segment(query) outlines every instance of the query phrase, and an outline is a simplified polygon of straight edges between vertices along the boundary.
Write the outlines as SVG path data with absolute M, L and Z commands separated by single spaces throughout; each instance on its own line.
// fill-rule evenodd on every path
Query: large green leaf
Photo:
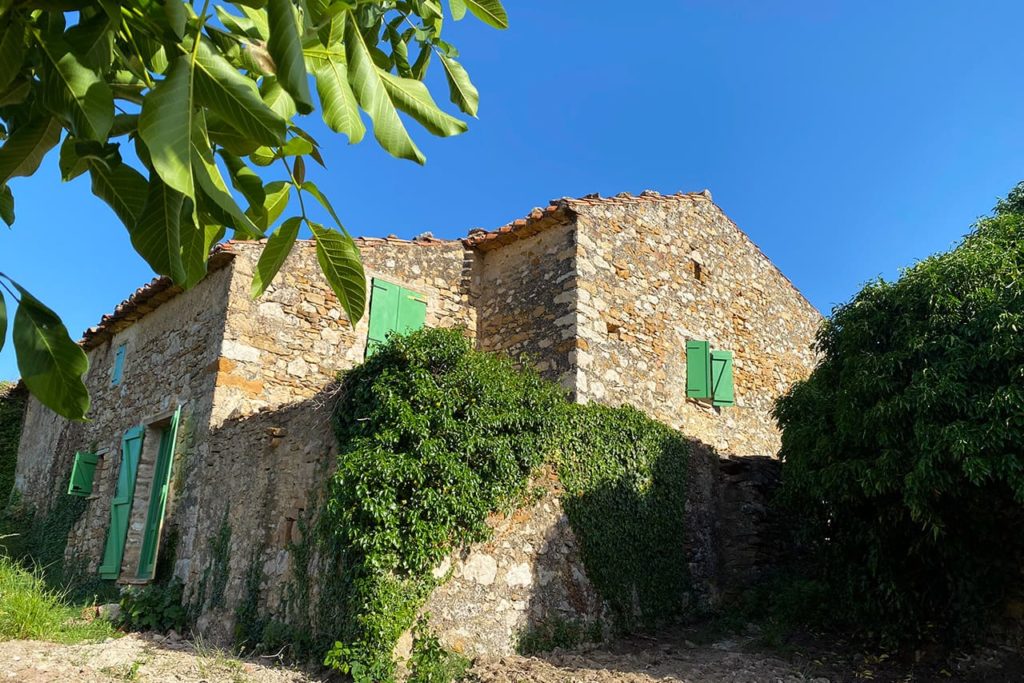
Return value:
M 479 98 L 478 92 L 465 69 L 455 60 L 441 53 L 441 59 L 449 86 L 450 98 L 452 102 L 458 106 L 460 110 L 471 116 L 476 116 L 478 110 Z
M 373 62 L 371 50 L 358 29 L 355 17 L 349 11 L 345 26 L 345 43 L 348 66 L 348 76 L 357 100 L 373 121 L 374 135 L 380 145 L 393 156 L 412 160 L 422 165 L 426 159 L 412 140 L 400 118 L 395 104 L 392 100 L 385 82 L 384 72 Z
M 251 207 L 257 207 L 262 210 L 266 195 L 262 180 L 240 157 L 222 149 L 218 151 L 228 169 L 232 185 L 245 197 Z
M 465 0 L 449 0 L 449 4 L 453 18 L 457 21 L 461 20 L 466 15 L 467 8 Z
M 504 8 L 499 0 L 457 0 L 464 3 L 475 16 L 486 24 L 498 29 L 507 29 L 509 24 L 507 14 Z
M 288 122 L 264 103 L 254 82 L 244 76 L 215 50 L 207 41 L 202 40 L 199 44 L 194 75 L 195 94 L 198 101 L 220 116 L 221 121 L 241 133 L 250 140 L 262 145 L 275 146 L 283 143 Z
M 204 196 L 210 200 L 217 210 L 214 215 L 224 225 L 229 226 L 244 237 L 257 239 L 263 237 L 263 233 L 244 213 L 231 194 L 216 164 L 210 145 L 202 134 L 195 136 L 192 142 L 192 160 L 196 181 Z
M 4 184 L 13 177 L 30 176 L 38 169 L 47 152 L 59 142 L 62 129 L 60 123 L 50 116 L 36 118 L 14 130 L 0 149 L 0 184 Z
M 108 204 L 129 231 L 133 230 L 145 206 L 149 188 L 146 179 L 137 171 L 124 163 L 110 164 L 97 161 L 89 164 L 89 171 L 92 183 L 91 187 L 93 194 Z
M 58 316 L 19 285 L 12 283 L 18 288 L 21 298 L 14 318 L 13 339 L 19 372 L 29 391 L 48 408 L 69 419 L 83 420 L 89 408 L 89 395 L 81 377 L 90 367 L 86 354 L 70 337 L 66 328 Z
M 18 75 L 23 65 L 26 50 L 25 41 L 25 26 L 19 22 L 13 21 L 6 26 L 0 38 L 0 91 L 4 91 Z
M 310 224 L 316 244 L 318 262 L 330 286 L 336 295 L 353 327 L 361 319 L 365 309 L 366 297 L 366 285 L 365 276 L 358 249 L 351 237 L 343 233 L 327 229 L 315 223 Z
M 186 277 L 181 254 L 181 221 L 185 198 L 182 194 L 169 187 L 155 173 L 150 176 L 149 189 L 144 207 L 138 220 L 134 226 L 129 228 L 132 243 L 136 250 L 158 274 L 169 276 L 178 284 L 185 284 Z
M 207 272 L 207 262 L 209 253 L 212 246 L 224 233 L 224 227 L 213 224 L 200 225 L 195 222 L 193 213 L 190 209 L 189 200 L 185 200 L 182 211 L 179 226 L 179 247 L 183 274 L 183 278 L 178 284 L 187 289 L 192 287 L 202 280 Z
M 258 226 L 265 230 L 277 220 L 289 203 L 292 183 L 284 181 L 274 181 L 265 186 L 265 201 L 261 211 L 256 211 L 251 206 L 247 214 Z
M 277 274 L 291 250 L 298 235 L 302 219 L 298 216 L 286 220 L 269 238 L 256 266 L 251 286 L 250 295 L 254 299 L 262 295 Z
M 187 197 L 194 197 L 194 183 L 191 159 L 192 141 L 196 122 L 192 104 L 192 71 L 189 57 L 182 55 L 173 60 L 165 78 L 155 86 L 144 99 L 139 120 L 139 134 L 149 150 L 153 166 L 165 184 Z
M 114 112 L 112 92 L 108 84 L 93 71 L 82 64 L 66 42 L 58 36 L 37 34 L 37 41 L 51 68 L 45 71 L 46 81 L 44 85 L 45 100 L 49 109 L 69 122 L 72 131 L 76 137 L 106 142 L 113 120 Z
M 445 113 L 436 105 L 424 83 L 411 78 L 403 78 L 382 70 L 380 73 L 386 90 L 391 99 L 398 108 L 411 116 L 433 134 L 444 137 L 461 134 L 467 130 L 467 125 L 462 121 Z
M 311 181 L 306 181 L 300 184 L 300 189 L 315 197 L 320 204 L 328 211 L 336 223 L 338 228 L 347 233 L 344 228 L 337 213 L 325 195 L 321 192 L 316 184 Z
M 8 184 L 0 187 L 0 217 L 9 227 L 14 225 L 15 220 L 15 208 L 13 194 Z
M 271 29 L 267 47 L 275 62 L 277 80 L 292 97 L 299 112 L 308 115 L 313 109 L 312 98 L 309 90 L 308 79 L 303 56 L 295 10 L 292 0 L 269 0 L 267 7 L 268 22 Z
M 262 79 L 260 91 L 264 103 L 280 116 L 288 120 L 293 119 L 297 112 L 295 101 L 292 97 L 282 86 L 276 77 L 271 76 L 267 76 Z
M 366 130 L 360 115 L 356 99 L 349 82 L 346 54 L 340 47 L 326 48 L 315 46 L 306 49 L 305 54 L 313 68 L 324 121 L 333 130 L 347 136 L 351 145 L 363 140 Z

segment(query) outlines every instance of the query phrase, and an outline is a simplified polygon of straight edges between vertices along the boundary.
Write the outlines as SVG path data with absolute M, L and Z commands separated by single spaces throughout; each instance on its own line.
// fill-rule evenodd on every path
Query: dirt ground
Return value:
M 696 645 L 682 634 L 656 638 L 638 638 L 571 651 L 558 651 L 538 657 L 510 657 L 474 665 L 469 680 L 478 683 L 764 683 L 869 681 L 968 681 L 972 683 L 1024 681 L 1024 663 L 1019 652 L 1002 649 L 926 665 L 895 661 L 884 655 L 869 655 L 846 650 L 812 647 L 772 653 L 756 646 L 754 638 L 734 638 Z M 283 667 L 271 657 L 242 661 L 221 650 L 174 637 L 133 634 L 95 644 L 65 645 L 31 641 L 0 642 L 0 679 L 29 683 L 72 681 L 90 683 L 115 681 L 221 683 L 312 683 L 342 680 L 333 676 Z

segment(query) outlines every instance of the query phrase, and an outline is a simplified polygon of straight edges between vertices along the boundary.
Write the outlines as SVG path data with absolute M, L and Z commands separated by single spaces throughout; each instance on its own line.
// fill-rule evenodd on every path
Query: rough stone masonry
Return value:
M 646 194 L 559 200 L 495 231 L 474 231 L 464 240 L 358 240 L 369 285 L 377 278 L 418 296 L 426 326 L 461 326 L 482 350 L 509 354 L 561 384 L 576 400 L 633 405 L 709 446 L 695 461 L 690 504 L 689 571 L 699 585 L 698 601 L 712 604 L 730 583 L 756 576 L 755 558 L 770 554 L 758 539 L 764 520 L 764 487 L 744 484 L 754 465 L 719 469 L 717 456 L 774 456 L 780 441 L 769 412 L 776 397 L 809 372 L 815 361 L 813 337 L 821 315 L 711 200 L 709 193 L 668 195 Z M 367 317 L 353 327 L 317 269 L 314 244 L 300 242 L 265 295 L 254 302 L 247 293 L 261 244 L 229 241 L 212 254 L 209 276 L 187 293 L 161 277 L 142 288 L 86 333 L 82 343 L 91 361 L 86 381 L 94 400 L 89 423 L 69 423 L 30 400 L 18 457 L 16 484 L 23 504 L 42 514 L 65 494 L 76 451 L 99 455 L 87 508 L 69 534 L 65 558 L 96 572 L 108 540 L 112 502 L 121 468 L 121 438 L 130 427 L 143 426 L 144 440 L 135 480 L 118 582 L 139 584 L 140 553 L 154 481 L 158 441 L 171 413 L 181 410 L 169 480 L 166 511 L 158 523 L 162 563 L 181 581 L 201 632 L 219 640 L 231 639 L 237 607 L 255 596 L 261 614 L 288 622 L 299 616 L 289 596 L 295 577 L 294 547 L 312 513 L 311 502 L 332 469 L 335 450 L 330 420 L 336 374 L 362 361 L 367 344 Z M 560 504 L 557 482 L 551 482 L 549 496 L 509 518 L 495 519 L 495 539 L 456 554 L 445 569 L 454 577 L 428 604 L 443 642 L 467 652 L 495 655 L 510 652 L 521 629 L 553 615 L 590 620 L 603 615 L 601 601 L 590 586 Z M 684 348 L 694 338 L 735 353 L 735 406 L 716 407 L 686 397 Z M 111 382 L 118 353 L 123 359 L 121 381 Z

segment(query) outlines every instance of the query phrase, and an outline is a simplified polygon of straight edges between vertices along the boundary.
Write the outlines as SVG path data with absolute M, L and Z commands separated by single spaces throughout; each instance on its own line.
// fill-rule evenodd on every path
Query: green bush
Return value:
M 345 629 L 326 661 L 359 680 L 391 680 L 394 670 L 391 652 L 400 635 L 412 626 L 417 612 L 433 585 L 430 572 L 456 547 L 485 539 L 490 531 L 485 519 L 492 511 L 514 508 L 523 495 L 531 472 L 551 449 L 549 437 L 565 405 L 560 391 L 531 372 L 518 372 L 509 360 L 473 351 L 459 330 L 425 330 L 405 337 L 394 336 L 367 361 L 345 375 L 335 423 L 340 452 L 321 526 L 328 531 L 326 542 L 340 547 L 349 581 L 344 601 Z
M 187 623 L 187 613 L 182 604 L 183 592 L 183 583 L 178 579 L 174 579 L 167 583 L 158 583 L 137 587 L 133 586 L 126 589 L 122 594 L 120 603 L 121 609 L 120 625 L 130 630 L 167 632 L 171 630 L 182 631 Z
M 392 336 L 370 359 L 344 376 L 335 416 L 340 455 L 313 538 L 318 556 L 338 565 L 320 589 L 320 615 L 314 618 L 312 642 L 323 640 L 322 629 L 333 629 L 326 663 L 361 681 L 391 681 L 396 668 L 391 655 L 400 636 L 411 627 L 436 581 L 430 571 L 459 547 L 490 537 L 489 514 L 511 511 L 526 501 L 531 475 L 544 462 L 556 467 L 565 485 L 567 514 L 580 542 L 587 573 L 624 628 L 654 623 L 682 612 L 687 596 L 684 549 L 686 491 L 689 444 L 675 432 L 633 410 L 569 404 L 559 386 L 541 379 L 534 370 L 521 370 L 509 359 L 475 351 L 459 330 L 424 329 L 406 336 Z M 448 664 L 426 665 L 438 658 L 428 634 L 420 632 L 422 671 L 444 669 Z M 299 613 L 309 611 L 309 586 L 301 579 L 294 586 Z M 310 548 L 294 548 L 295 562 L 309 566 Z
M 1024 213 L 1024 183 L 953 250 L 925 260 L 904 271 L 896 282 L 874 281 L 834 313 L 819 331 L 820 364 L 807 381 L 797 384 L 776 405 L 776 416 L 782 429 L 783 494 L 810 553 L 812 571 L 830 587 L 831 613 L 836 622 L 894 637 L 923 637 L 940 624 L 943 636 L 965 633 L 1002 605 L 1010 587 L 1019 583 L 1024 560 L 1024 435 Z

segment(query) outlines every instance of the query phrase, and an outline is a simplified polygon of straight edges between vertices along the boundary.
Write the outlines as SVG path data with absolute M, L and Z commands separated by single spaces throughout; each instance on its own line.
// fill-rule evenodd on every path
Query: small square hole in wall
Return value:
M 694 277 L 700 282 L 704 282 L 706 278 L 705 270 L 700 262 L 695 259 L 691 259 L 691 270 Z

